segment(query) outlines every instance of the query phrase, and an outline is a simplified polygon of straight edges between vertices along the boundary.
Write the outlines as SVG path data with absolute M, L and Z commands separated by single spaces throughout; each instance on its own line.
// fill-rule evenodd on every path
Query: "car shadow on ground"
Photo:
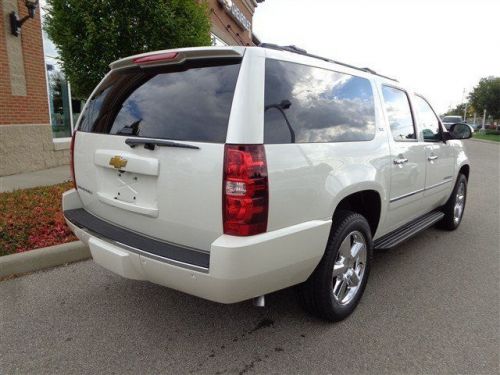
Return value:
M 329 326 L 330 323 L 309 315 L 303 310 L 298 302 L 295 291 L 293 287 L 282 290 L 266 295 L 266 306 L 262 308 L 254 307 L 251 300 L 228 305 L 212 302 L 164 287 L 147 282 L 141 282 L 123 279 L 95 266 L 105 273 L 114 281 L 104 288 L 92 289 L 92 300 L 97 301 L 116 302 L 115 308 L 124 311 L 135 312 L 144 325 L 150 324 L 157 331 L 167 330 L 173 327 L 179 331 L 220 329 L 231 333 L 235 342 L 241 337 L 251 335 L 263 329 L 275 327 L 284 324 L 292 325 L 296 324 L 320 327 Z M 408 251 L 412 252 L 411 256 L 418 256 L 415 252 L 426 253 L 426 248 L 411 242 L 417 239 L 425 241 L 425 237 L 431 238 L 439 236 L 439 230 L 430 230 L 418 235 L 413 239 L 393 249 L 375 251 L 370 278 L 367 289 L 359 307 L 362 310 L 367 308 L 364 300 L 370 300 L 380 294 L 378 289 L 386 287 L 384 279 L 393 278 L 394 268 L 401 264 L 401 259 L 409 256 Z M 364 315 L 355 313 L 346 322 Z

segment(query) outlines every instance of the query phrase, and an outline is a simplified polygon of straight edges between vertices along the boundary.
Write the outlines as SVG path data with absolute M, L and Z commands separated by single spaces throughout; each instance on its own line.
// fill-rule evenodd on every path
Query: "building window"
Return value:
M 211 45 L 214 46 L 227 46 L 228 44 L 226 43 L 221 39 L 215 35 L 216 34 L 211 33 Z

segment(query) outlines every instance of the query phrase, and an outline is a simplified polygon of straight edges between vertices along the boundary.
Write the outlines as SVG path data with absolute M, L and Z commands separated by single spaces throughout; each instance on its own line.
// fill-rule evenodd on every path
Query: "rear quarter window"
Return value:
M 127 70 L 111 72 L 100 86 L 97 92 L 90 100 L 80 122 L 79 131 L 117 135 L 191 141 L 221 143 L 225 143 L 230 112 L 241 61 L 190 61 L 183 64 L 156 68 L 132 68 Z
M 375 114 L 373 93 L 371 85 L 368 79 L 328 70 L 294 63 L 268 59 L 266 63 L 265 86 L 265 114 L 264 135 L 265 143 L 306 143 L 368 141 L 373 139 L 375 135 Z

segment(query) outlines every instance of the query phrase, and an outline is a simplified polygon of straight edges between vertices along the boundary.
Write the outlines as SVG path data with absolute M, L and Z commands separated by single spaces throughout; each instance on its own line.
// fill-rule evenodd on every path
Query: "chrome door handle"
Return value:
M 428 159 L 429 161 L 433 161 L 439 158 L 438 157 L 437 155 L 430 155 L 429 157 L 428 155 Z
M 408 162 L 408 159 L 406 158 L 397 158 L 399 159 L 394 159 L 394 164 L 399 165 L 401 165 Z

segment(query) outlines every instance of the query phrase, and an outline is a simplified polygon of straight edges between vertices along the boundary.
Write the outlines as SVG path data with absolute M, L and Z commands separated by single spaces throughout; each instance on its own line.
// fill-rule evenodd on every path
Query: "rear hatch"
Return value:
M 113 69 L 100 84 L 88 102 L 79 122 L 74 149 L 75 181 L 85 209 L 101 219 L 150 237 L 201 250 L 209 250 L 212 242 L 223 233 L 222 216 L 222 191 L 224 148 L 232 103 L 242 56 L 233 50 L 218 52 L 216 57 L 207 57 L 205 53 L 167 53 L 128 59 L 114 64 Z

